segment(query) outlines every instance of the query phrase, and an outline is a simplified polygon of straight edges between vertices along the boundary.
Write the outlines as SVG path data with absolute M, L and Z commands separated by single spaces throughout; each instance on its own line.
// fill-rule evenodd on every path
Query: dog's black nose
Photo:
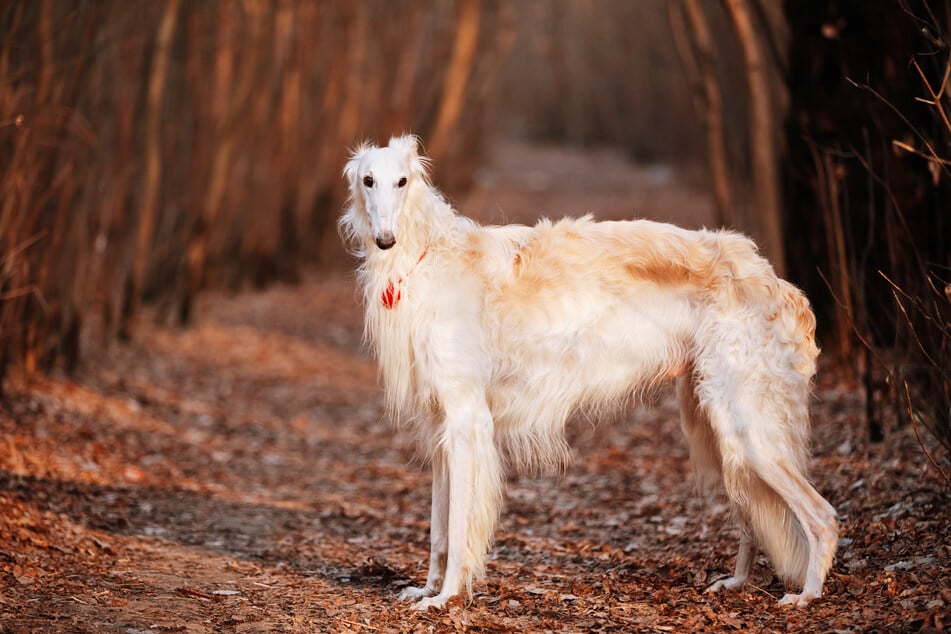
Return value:
M 396 241 L 395 237 L 391 235 L 384 235 L 386 236 L 379 237 L 375 239 L 376 244 L 381 250 L 385 250 L 389 249 L 395 245 Z

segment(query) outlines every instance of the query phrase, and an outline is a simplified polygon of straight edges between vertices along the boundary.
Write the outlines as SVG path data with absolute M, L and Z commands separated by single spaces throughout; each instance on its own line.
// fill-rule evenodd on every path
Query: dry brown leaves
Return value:
M 485 580 L 470 600 L 455 599 L 445 610 L 419 614 L 394 601 L 401 587 L 425 577 L 429 477 L 412 464 L 413 449 L 382 421 L 374 369 L 360 349 L 360 314 L 347 279 L 334 279 L 254 294 L 203 298 L 196 327 L 182 331 L 158 327 L 144 330 L 134 345 L 87 349 L 85 366 L 72 378 L 12 378 L 0 411 L 0 632 L 424 632 L 943 631 L 951 622 L 949 503 L 908 429 L 890 429 L 886 443 L 872 446 L 865 441 L 858 390 L 848 383 L 821 382 L 815 407 L 815 481 L 842 514 L 841 547 L 823 599 L 804 610 L 782 610 L 776 603 L 784 590 L 761 558 L 744 593 L 703 596 L 702 587 L 731 569 L 737 536 L 723 501 L 695 491 L 672 400 L 665 397 L 617 425 L 575 426 L 576 462 L 563 477 L 513 478 Z

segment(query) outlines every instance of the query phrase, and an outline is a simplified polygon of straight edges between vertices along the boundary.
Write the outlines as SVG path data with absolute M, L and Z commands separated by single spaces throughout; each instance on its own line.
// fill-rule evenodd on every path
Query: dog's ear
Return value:
M 420 154 L 419 144 L 419 139 L 416 135 L 410 134 L 405 134 L 398 137 L 391 137 L 389 144 L 390 148 L 402 153 L 406 156 L 409 161 L 412 173 L 426 182 L 430 182 L 428 173 L 430 162 L 429 158 Z
M 343 170 L 343 174 L 352 190 L 355 188 L 359 164 L 366 152 L 370 149 L 371 145 L 369 142 L 365 142 L 352 151 L 351 156 Z
M 390 138 L 389 147 L 404 152 L 409 156 L 413 158 L 418 157 L 418 137 L 411 134 L 407 134 L 397 137 L 395 136 Z

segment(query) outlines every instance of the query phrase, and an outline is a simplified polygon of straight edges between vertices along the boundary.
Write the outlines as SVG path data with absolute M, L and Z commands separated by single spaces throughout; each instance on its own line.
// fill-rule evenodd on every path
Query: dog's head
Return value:
M 417 138 L 411 135 L 390 138 L 388 146 L 382 147 L 365 144 L 354 151 L 343 172 L 350 186 L 351 206 L 344 218 L 350 223 L 350 229 L 356 238 L 364 240 L 372 239 L 379 249 L 388 250 L 396 244 L 401 217 L 408 198 L 414 187 L 426 178 L 426 161 L 419 155 Z

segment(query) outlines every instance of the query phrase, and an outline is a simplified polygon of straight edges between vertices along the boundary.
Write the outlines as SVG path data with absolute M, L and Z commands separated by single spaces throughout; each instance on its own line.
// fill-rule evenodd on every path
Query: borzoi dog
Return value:
M 754 544 L 764 549 L 781 578 L 802 586 L 802 594 L 785 594 L 781 604 L 803 605 L 820 596 L 837 544 L 836 511 L 806 480 L 809 384 L 816 369 L 815 318 L 803 293 L 777 276 L 749 239 L 728 231 L 691 231 L 651 221 L 596 222 L 590 217 L 539 222 L 536 226 L 482 226 L 456 213 L 427 179 L 427 160 L 418 154 L 415 136 L 392 137 L 387 147 L 361 146 L 343 169 L 350 186 L 350 201 L 339 223 L 342 235 L 362 262 L 358 274 L 365 301 L 365 333 L 379 362 L 388 413 L 413 429 L 433 471 L 430 564 L 425 586 L 406 588 L 400 597 L 418 600 L 414 607 L 442 606 L 481 577 L 501 505 L 504 469 L 558 465 L 566 461 L 565 424 L 579 409 L 598 416 L 627 407 L 638 393 L 667 381 L 678 381 L 684 433 L 698 474 L 722 483 L 743 529 L 733 575 L 710 586 L 709 591 L 740 588 L 750 573 Z

